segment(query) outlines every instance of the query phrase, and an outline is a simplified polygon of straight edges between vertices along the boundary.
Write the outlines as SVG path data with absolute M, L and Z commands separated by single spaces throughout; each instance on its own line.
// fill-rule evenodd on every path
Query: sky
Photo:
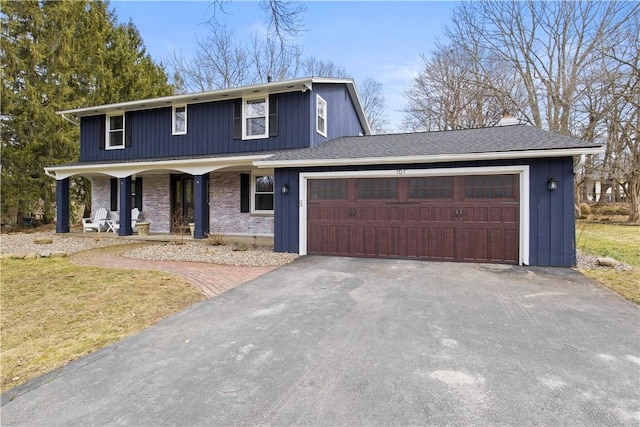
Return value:
M 312 56 L 325 61 L 331 61 L 345 68 L 357 84 L 368 78 L 372 78 L 382 83 L 389 119 L 389 131 L 400 131 L 405 104 L 404 91 L 422 68 L 421 55 L 429 55 L 438 39 L 443 39 L 443 29 L 450 19 L 455 2 L 419 1 L 308 1 L 302 18 L 305 29 L 298 41 L 302 47 L 304 56 Z M 112 1 L 111 6 L 121 23 L 132 21 L 140 32 L 148 51 L 155 60 L 169 66 L 174 52 L 187 59 L 192 56 L 198 39 L 206 36 L 206 26 L 202 24 L 212 16 L 212 1 L 158 1 Z M 248 37 L 252 32 L 266 27 L 266 17 L 258 2 L 236 0 L 225 4 L 226 15 L 218 15 L 221 21 L 234 31 L 238 38 Z

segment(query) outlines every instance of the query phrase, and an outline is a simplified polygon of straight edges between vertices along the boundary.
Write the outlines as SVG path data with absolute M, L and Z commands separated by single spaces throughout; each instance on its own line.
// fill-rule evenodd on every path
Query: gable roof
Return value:
M 600 144 L 590 143 L 571 137 L 554 133 L 524 124 L 463 130 L 362 136 L 358 137 L 342 137 L 308 148 L 284 151 L 270 158 L 254 163 L 261 167 L 280 167 L 371 164 L 416 163 L 429 163 L 443 161 L 454 161 L 511 158 L 552 157 L 602 153 L 604 149 Z
M 311 77 L 298 79 L 282 81 L 204 92 L 145 99 L 104 105 L 87 107 L 59 111 L 56 113 L 67 119 L 68 114 L 76 117 L 91 116 L 100 114 L 117 113 L 128 111 L 162 108 L 174 105 L 202 103 L 235 99 L 247 96 L 253 96 L 300 91 L 304 92 L 313 90 L 313 84 L 344 84 L 347 88 L 360 121 L 367 135 L 371 134 L 369 125 L 364 113 L 361 100 L 356 89 L 354 80 L 347 78 L 334 78 Z

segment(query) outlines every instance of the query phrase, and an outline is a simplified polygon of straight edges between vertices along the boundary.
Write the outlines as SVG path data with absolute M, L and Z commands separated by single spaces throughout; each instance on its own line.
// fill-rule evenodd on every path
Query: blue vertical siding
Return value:
M 313 85 L 313 93 L 311 97 L 311 123 L 312 145 L 316 145 L 323 142 L 340 137 L 347 136 L 356 136 L 360 134 L 364 134 L 364 130 L 356 112 L 355 108 L 347 89 L 345 85 L 339 84 L 316 84 Z M 316 94 L 320 95 L 327 103 L 327 137 L 320 135 L 316 130 Z
M 247 140 L 233 140 L 233 100 L 193 104 L 187 105 L 187 135 L 172 135 L 172 107 L 135 111 L 127 113 L 127 126 L 131 126 L 132 146 L 124 149 L 112 150 L 100 149 L 100 127 L 105 115 L 83 117 L 81 123 L 81 161 L 120 161 L 142 159 L 182 157 L 290 149 L 310 146 L 309 124 L 311 113 L 309 106 L 311 95 L 308 91 L 278 94 L 278 135 L 270 138 Z
M 275 199 L 274 212 L 276 213 L 274 217 L 274 247 L 276 251 L 297 253 L 299 249 L 299 210 L 297 209 L 299 197 L 299 174 L 297 170 L 291 169 L 275 169 Z M 283 194 L 280 190 L 283 184 L 289 185 L 289 190 L 288 194 Z
M 359 167 L 288 168 L 275 170 L 277 188 L 283 183 L 288 182 L 290 187 L 289 195 L 276 195 L 274 248 L 279 252 L 299 252 L 299 236 L 298 231 L 299 217 L 299 173 L 304 172 L 349 171 L 376 170 L 415 169 L 525 165 L 530 166 L 530 209 L 529 214 L 530 250 L 529 265 L 568 267 L 575 265 L 575 225 L 574 206 L 573 161 L 572 157 L 555 158 L 446 163 Z M 548 191 L 547 182 L 550 176 L 558 181 L 558 190 Z

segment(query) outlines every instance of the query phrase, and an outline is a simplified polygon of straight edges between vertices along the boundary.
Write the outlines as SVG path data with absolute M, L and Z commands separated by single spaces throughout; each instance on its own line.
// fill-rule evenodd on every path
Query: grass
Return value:
M 64 259 L 42 259 L 37 260 L 3 260 L 1 266 L 1 283 L 0 302 L 2 307 L 0 337 L 2 349 L 0 356 L 0 375 L 2 392 L 59 367 L 81 356 L 92 352 L 152 325 L 163 318 L 205 298 L 186 281 L 164 273 L 132 270 L 115 270 L 75 266 Z
M 588 254 L 610 257 L 632 266 L 632 271 L 622 271 L 611 269 L 593 269 L 581 270 L 581 272 L 617 292 L 626 298 L 640 305 L 640 226 L 632 226 L 603 224 L 579 222 L 577 226 L 577 248 Z

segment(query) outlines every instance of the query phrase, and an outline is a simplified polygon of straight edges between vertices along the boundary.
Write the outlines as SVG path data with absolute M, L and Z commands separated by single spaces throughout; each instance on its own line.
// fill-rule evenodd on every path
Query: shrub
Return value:
M 591 210 L 590 206 L 586 203 L 584 203 L 584 202 L 580 204 L 580 214 L 581 218 L 585 218 L 589 216 L 591 212 Z
M 226 238 L 225 234 L 221 233 L 216 233 L 212 234 L 208 234 L 207 237 L 207 243 L 214 246 L 221 246 L 226 244 Z

